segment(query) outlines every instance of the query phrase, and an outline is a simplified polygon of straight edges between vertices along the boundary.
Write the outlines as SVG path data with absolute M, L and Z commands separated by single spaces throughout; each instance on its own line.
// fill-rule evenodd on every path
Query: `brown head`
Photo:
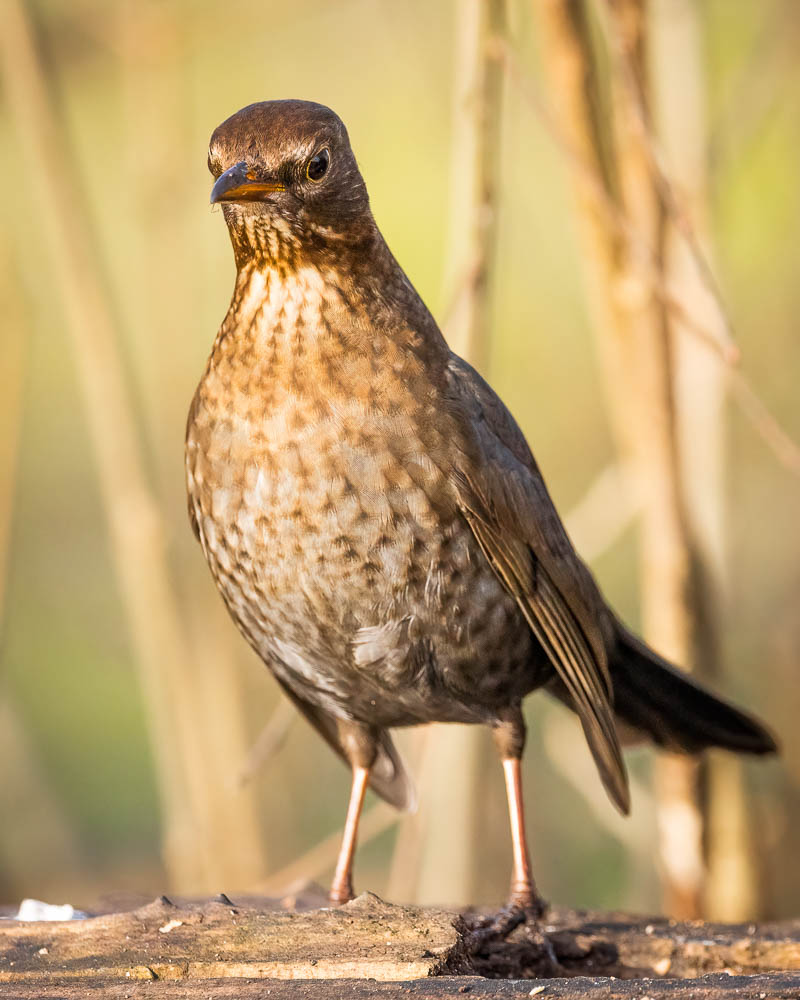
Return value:
M 372 241 L 377 232 L 369 207 L 368 195 L 353 154 L 345 126 L 335 113 L 321 104 L 295 100 L 252 103 L 226 120 L 214 132 L 210 141 L 208 165 L 215 179 L 210 202 L 222 204 L 239 266 L 256 257 L 278 266 L 292 266 L 306 258 L 318 256 L 334 258 L 346 246 L 362 246 Z

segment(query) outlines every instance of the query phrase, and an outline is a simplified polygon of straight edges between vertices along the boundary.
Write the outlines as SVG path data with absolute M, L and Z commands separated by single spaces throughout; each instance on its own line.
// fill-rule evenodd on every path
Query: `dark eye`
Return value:
M 308 179 L 314 182 L 320 181 L 327 171 L 330 160 L 329 149 L 323 148 L 310 159 L 307 165 L 306 172 Z

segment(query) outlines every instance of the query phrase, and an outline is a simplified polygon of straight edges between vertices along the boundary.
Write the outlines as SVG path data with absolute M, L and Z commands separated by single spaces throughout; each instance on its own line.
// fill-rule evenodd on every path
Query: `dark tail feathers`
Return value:
M 616 654 L 612 657 L 610 665 L 615 698 L 615 713 L 621 721 L 644 733 L 657 744 L 669 749 L 695 753 L 710 747 L 720 747 L 738 752 L 760 754 L 777 752 L 778 746 L 773 736 L 760 722 L 712 694 L 693 679 L 672 666 L 620 624 Z

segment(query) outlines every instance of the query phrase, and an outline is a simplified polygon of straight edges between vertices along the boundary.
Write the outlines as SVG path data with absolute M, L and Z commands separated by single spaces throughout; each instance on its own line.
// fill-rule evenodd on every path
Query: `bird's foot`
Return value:
M 523 945 L 532 952 L 530 965 L 537 967 L 539 974 L 550 977 L 564 975 L 564 969 L 559 961 L 552 943 L 542 925 L 542 920 L 548 911 L 548 904 L 535 893 L 512 893 L 511 899 L 496 913 L 480 919 L 472 928 L 468 944 L 469 951 L 474 954 L 495 952 L 518 928 L 523 928 L 517 945 Z
M 528 896 L 519 898 L 512 895 L 508 902 L 494 914 L 481 918 L 475 926 L 475 933 L 487 938 L 500 938 L 505 939 L 515 930 L 523 924 L 526 929 L 540 926 L 541 920 L 548 911 L 548 904 L 538 896 Z
M 340 906 L 350 901 L 355 898 L 352 883 L 349 879 L 342 881 L 334 881 L 331 886 L 328 897 L 329 902 L 331 906 Z

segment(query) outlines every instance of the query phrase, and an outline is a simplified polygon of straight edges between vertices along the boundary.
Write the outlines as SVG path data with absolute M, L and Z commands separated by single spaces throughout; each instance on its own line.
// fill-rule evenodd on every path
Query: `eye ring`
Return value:
M 330 162 L 330 153 L 327 147 L 323 147 L 309 160 L 306 166 L 306 175 L 307 179 L 314 183 L 319 183 L 323 178 L 327 172 Z

